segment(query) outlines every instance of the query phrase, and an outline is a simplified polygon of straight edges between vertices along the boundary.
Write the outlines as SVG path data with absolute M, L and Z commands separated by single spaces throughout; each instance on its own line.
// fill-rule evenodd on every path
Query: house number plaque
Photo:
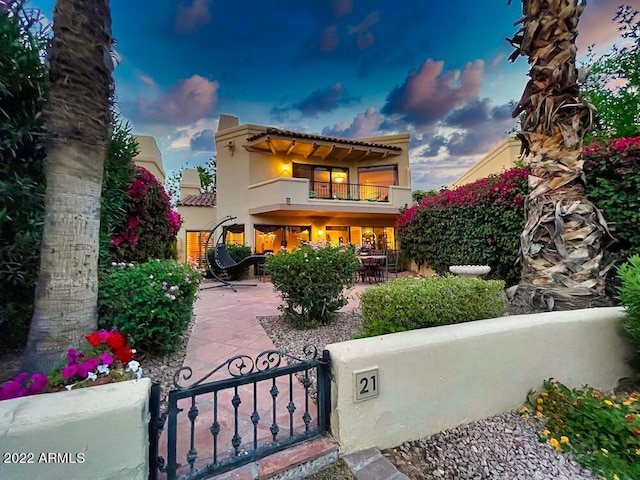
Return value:
M 378 367 L 369 369 L 353 372 L 354 384 L 354 394 L 353 401 L 358 402 L 370 399 L 379 396 L 379 378 Z

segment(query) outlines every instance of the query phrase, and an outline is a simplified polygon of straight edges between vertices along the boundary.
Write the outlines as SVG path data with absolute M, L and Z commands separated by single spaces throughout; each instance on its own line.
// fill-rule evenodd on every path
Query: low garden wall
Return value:
M 617 385 L 617 380 L 630 374 L 626 361 L 632 354 L 631 347 L 620 334 L 624 312 L 622 308 L 613 307 L 506 317 L 404 332 L 328 345 L 333 372 L 331 429 L 344 454 L 376 446 L 381 449 L 395 446 L 463 424 L 521 407 L 530 388 L 541 388 L 543 380 L 554 377 L 570 388 L 586 384 L 607 390 Z
M 148 479 L 148 436 L 150 379 L 144 379 L 110 384 L 64 392 L 37 395 L 9 400 L 0 402 L 0 478 L 37 480 L 90 478 L 96 480 L 116 479 L 143 480 Z

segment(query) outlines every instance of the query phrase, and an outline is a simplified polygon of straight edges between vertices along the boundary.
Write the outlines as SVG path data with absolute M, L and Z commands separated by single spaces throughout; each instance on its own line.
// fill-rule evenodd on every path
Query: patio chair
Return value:
M 385 264 L 385 277 L 387 281 L 389 277 L 389 273 L 394 273 L 396 279 L 398 275 L 398 257 L 399 255 L 396 249 L 387 251 L 387 256 Z

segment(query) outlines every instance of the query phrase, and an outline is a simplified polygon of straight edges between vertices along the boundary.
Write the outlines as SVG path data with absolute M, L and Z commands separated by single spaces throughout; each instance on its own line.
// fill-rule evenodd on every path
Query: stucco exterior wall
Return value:
M 621 308 L 593 309 L 507 317 L 425 329 L 350 341 L 326 346 L 330 353 L 335 382 L 332 386 L 331 430 L 344 454 L 372 447 L 387 448 L 430 435 L 455 426 L 518 408 L 522 405 L 530 388 L 540 388 L 544 380 L 552 377 L 571 387 L 578 387 L 587 384 L 600 388 L 613 388 L 619 379 L 631 373 L 625 362 L 633 352 L 620 333 L 620 325 L 625 313 Z M 354 373 L 372 367 L 378 367 L 379 397 L 354 403 Z
M 14 463 L 0 462 L 0 479 L 11 479 L 48 480 L 52 479 L 137 480 L 147 480 L 149 471 L 148 458 L 148 435 L 150 379 L 144 378 L 138 381 L 131 381 L 86 388 L 73 391 L 31 396 L 0 402 L 0 442 L 2 452 L 23 453 L 22 457 L 26 463 Z
M 187 168 L 182 171 L 182 176 L 179 185 L 179 190 L 180 200 L 184 199 L 187 195 L 198 195 L 202 193 L 201 186 L 200 178 L 197 169 L 193 168 Z
M 496 174 L 509 169 L 515 167 L 515 163 L 519 156 L 521 144 L 520 141 L 514 138 L 507 138 L 501 142 L 492 150 L 478 160 L 473 166 L 457 179 L 448 186 L 453 188 L 470 183 L 472 183 L 479 179 L 484 178 L 492 174 Z

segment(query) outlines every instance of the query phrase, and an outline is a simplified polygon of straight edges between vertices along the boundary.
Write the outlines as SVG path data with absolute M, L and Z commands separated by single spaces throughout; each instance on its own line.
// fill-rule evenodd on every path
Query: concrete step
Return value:
M 325 436 L 308 441 L 256 461 L 231 471 L 219 475 L 211 478 L 217 480 L 299 480 L 319 471 L 338 460 L 338 446 L 331 436 Z

